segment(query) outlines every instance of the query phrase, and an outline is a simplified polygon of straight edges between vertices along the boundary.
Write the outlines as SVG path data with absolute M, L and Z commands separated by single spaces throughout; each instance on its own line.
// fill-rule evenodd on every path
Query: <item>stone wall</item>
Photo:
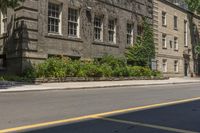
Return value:
M 126 26 L 128 21 L 134 23 L 134 38 L 137 33 L 137 24 L 141 22 L 142 16 L 147 16 L 152 24 L 152 0 L 83 0 L 26 0 L 21 6 L 17 8 L 13 11 L 9 11 L 9 20 L 8 22 L 12 28 L 8 33 L 8 41 L 2 42 L 2 37 L 0 37 L 0 45 L 4 45 L 7 59 L 7 68 L 9 72 L 18 74 L 22 73 L 24 69 L 45 59 L 50 55 L 61 55 L 80 58 L 85 59 L 98 58 L 106 54 L 111 54 L 117 56 L 119 56 L 123 54 L 126 47 L 128 47 L 126 43 Z M 62 34 L 58 35 L 48 33 L 48 2 L 59 2 L 62 6 L 62 13 L 61 18 L 62 28 Z M 68 8 L 71 7 L 79 9 L 80 17 L 80 38 L 70 38 L 67 31 L 68 27 Z M 94 15 L 103 15 L 103 42 L 98 42 L 94 41 Z M 108 19 L 113 17 L 116 21 L 116 44 L 108 43 Z

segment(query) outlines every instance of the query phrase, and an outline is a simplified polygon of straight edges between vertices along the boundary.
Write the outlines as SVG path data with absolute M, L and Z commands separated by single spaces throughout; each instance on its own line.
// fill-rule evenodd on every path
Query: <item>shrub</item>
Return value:
M 150 77 L 152 74 L 152 72 L 150 68 L 146 67 L 137 66 L 133 66 L 128 68 L 129 70 L 130 76 L 137 77 L 145 76 Z
M 0 79 L 0 81 L 4 81 L 5 80 L 4 77 L 1 76 Z
M 99 64 L 103 65 L 101 64 L 107 64 L 108 65 L 113 69 L 117 67 L 125 67 L 127 64 L 126 59 L 122 57 L 117 58 L 111 55 L 107 55 L 103 56 L 103 57 L 99 62 Z
M 113 74 L 111 74 L 115 77 L 126 77 L 130 76 L 129 72 L 127 68 L 128 67 L 117 67 L 113 70 Z
M 74 77 L 78 76 L 78 77 L 82 75 L 84 76 L 82 77 L 85 77 L 83 72 L 79 72 L 82 71 L 82 69 L 81 71 L 82 66 L 81 62 L 77 60 L 73 61 L 72 62 L 71 60 L 66 63 L 65 73 L 67 77 Z
M 106 56 L 102 58 L 102 60 L 94 62 L 94 61 L 85 62 L 77 60 L 73 61 L 68 59 L 62 58 L 50 58 L 45 61 L 42 63 L 37 65 L 32 68 L 26 70 L 24 74 L 24 77 L 28 78 L 53 77 L 57 78 L 70 77 L 127 77 L 131 76 L 135 77 L 148 76 L 146 77 L 155 76 L 161 76 L 161 73 L 156 71 L 152 71 L 151 69 L 147 67 L 135 66 L 127 66 L 126 60 L 123 58 L 116 58 L 112 56 Z
M 56 78 L 60 77 L 64 77 L 66 76 L 65 71 L 67 63 L 67 60 L 58 58 L 51 58 L 47 59 L 44 63 L 42 63 L 36 66 L 36 69 L 37 77 L 56 77 Z
M 103 77 L 112 77 L 113 76 L 112 73 L 113 69 L 112 71 L 112 67 L 107 64 L 103 64 L 101 65 L 100 65 L 102 72 Z

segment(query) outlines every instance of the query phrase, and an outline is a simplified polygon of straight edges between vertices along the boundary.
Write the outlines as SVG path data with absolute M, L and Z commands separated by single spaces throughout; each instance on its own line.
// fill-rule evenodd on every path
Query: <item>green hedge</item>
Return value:
M 56 78 L 71 77 L 139 77 L 146 76 L 144 77 L 157 76 L 161 76 L 161 74 L 160 73 L 156 71 L 152 71 L 151 69 L 147 67 L 135 66 L 128 66 L 125 59 L 123 58 L 116 58 L 112 56 L 104 56 L 100 61 L 96 61 L 86 62 L 78 60 L 73 61 L 69 59 L 63 58 L 62 59 L 58 58 L 50 58 L 43 62 L 43 63 L 39 64 L 32 68 L 25 71 L 24 75 L 28 78 L 41 78 L 41 77 L 45 78 L 52 77 Z

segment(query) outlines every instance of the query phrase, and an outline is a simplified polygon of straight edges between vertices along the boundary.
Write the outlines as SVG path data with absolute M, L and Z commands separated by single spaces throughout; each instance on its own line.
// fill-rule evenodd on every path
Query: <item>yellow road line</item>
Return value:
M 17 132 L 25 130 L 28 130 L 38 128 L 42 128 L 44 127 L 57 125 L 70 123 L 73 122 L 81 121 L 89 119 L 93 119 L 97 117 L 104 117 L 108 116 L 113 115 L 124 113 L 130 112 L 133 111 L 143 110 L 147 109 L 160 107 L 165 106 L 173 105 L 178 104 L 189 102 L 200 100 L 200 97 L 196 97 L 198 98 L 194 98 L 181 100 L 170 102 L 161 103 L 155 104 L 144 106 L 136 107 L 127 109 L 119 110 L 108 112 L 96 114 L 84 116 L 73 118 L 61 120 L 53 121 L 49 122 L 41 123 L 30 125 L 23 126 L 12 128 L 0 130 L 0 133 L 4 133 Z
M 100 119 L 102 120 L 114 122 L 119 123 L 127 124 L 131 125 L 144 127 L 157 129 L 159 130 L 163 130 L 172 132 L 183 133 L 199 133 L 197 132 L 186 130 L 174 128 L 163 126 L 156 125 L 143 123 L 137 122 L 128 121 L 117 119 L 108 118 L 100 117 L 96 117 L 96 119 Z

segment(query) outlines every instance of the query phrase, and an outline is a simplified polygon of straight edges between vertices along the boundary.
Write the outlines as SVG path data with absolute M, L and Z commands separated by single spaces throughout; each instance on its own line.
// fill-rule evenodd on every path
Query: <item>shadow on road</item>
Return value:
M 200 101 L 195 101 L 193 102 L 187 103 L 170 106 L 162 107 L 158 108 L 139 111 L 134 112 L 106 117 L 101 117 L 91 120 L 74 123 L 56 126 L 42 129 L 38 129 L 24 132 L 25 133 L 176 133 L 174 132 L 183 133 L 200 133 Z

